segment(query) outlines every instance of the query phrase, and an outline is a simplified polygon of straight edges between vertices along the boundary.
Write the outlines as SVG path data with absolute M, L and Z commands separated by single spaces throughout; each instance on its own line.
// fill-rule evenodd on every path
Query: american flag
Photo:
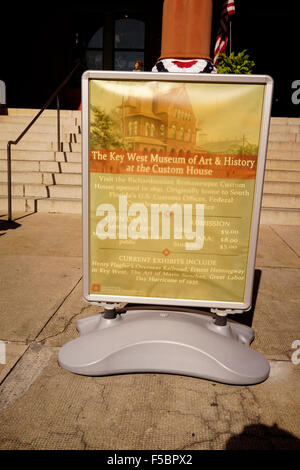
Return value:
M 234 0 L 225 0 L 222 6 L 221 14 L 220 25 L 218 32 L 214 52 L 214 64 L 218 63 L 219 55 L 225 51 L 227 45 L 228 39 L 228 34 L 230 18 L 229 17 L 235 13 L 235 7 Z

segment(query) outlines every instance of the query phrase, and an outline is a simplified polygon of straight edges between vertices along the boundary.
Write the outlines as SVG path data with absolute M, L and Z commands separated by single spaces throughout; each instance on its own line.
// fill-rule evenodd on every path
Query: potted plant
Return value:
M 247 50 L 243 50 L 243 51 L 236 54 L 232 51 L 228 57 L 225 53 L 220 54 L 219 59 L 216 66 L 218 73 L 227 74 L 251 74 L 255 66 L 255 62 L 249 58 L 249 55 L 247 54 Z

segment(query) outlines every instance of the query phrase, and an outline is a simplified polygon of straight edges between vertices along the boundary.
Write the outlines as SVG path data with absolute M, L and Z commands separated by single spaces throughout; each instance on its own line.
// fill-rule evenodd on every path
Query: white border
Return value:
M 251 306 L 257 244 L 260 216 L 266 158 L 270 120 L 273 89 L 273 79 L 266 75 L 239 75 L 217 74 L 201 74 L 146 72 L 90 71 L 86 71 L 82 77 L 82 210 L 83 232 L 83 296 L 89 302 L 119 302 L 160 305 L 195 307 L 203 307 L 238 310 L 248 310 Z M 97 294 L 89 294 L 89 183 L 89 79 L 146 81 L 214 82 L 219 83 L 266 84 L 263 106 L 260 135 L 254 201 L 253 205 L 247 270 L 245 288 L 244 302 L 224 302 L 205 300 L 177 299 L 170 298 L 103 295 Z

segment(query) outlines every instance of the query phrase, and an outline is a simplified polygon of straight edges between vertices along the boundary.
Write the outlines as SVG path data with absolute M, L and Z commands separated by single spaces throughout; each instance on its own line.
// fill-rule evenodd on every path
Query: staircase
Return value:
M 22 211 L 31 212 L 72 213 L 81 214 L 82 209 L 81 204 L 81 111 L 61 111 L 61 147 L 59 152 L 57 148 L 56 110 L 46 110 L 24 137 L 17 146 L 12 146 L 12 212 Z M 300 118 L 272 118 L 271 122 L 261 216 L 261 224 L 300 225 Z M 16 139 L 33 117 L 37 114 L 38 110 L 22 109 L 14 109 L 10 108 L 7 116 L 0 116 L 0 210 L 3 214 L 7 213 L 7 141 Z
M 57 144 L 57 110 L 45 110 L 42 115 L 18 144 L 12 146 L 12 208 L 13 212 L 19 211 L 32 212 L 81 213 L 81 112 L 61 110 L 60 115 L 60 134 L 61 146 L 59 152 Z M 36 114 L 39 110 L 23 109 L 10 109 L 7 116 L 0 116 L 0 210 L 7 212 L 7 141 L 16 139 Z
M 300 225 L 300 118 L 271 118 L 270 132 L 269 137 L 265 176 L 262 205 L 261 220 L 261 224 Z

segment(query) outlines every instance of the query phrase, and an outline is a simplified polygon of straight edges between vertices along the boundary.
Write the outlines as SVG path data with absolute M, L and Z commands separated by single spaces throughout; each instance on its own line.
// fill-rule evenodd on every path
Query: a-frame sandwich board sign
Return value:
M 251 308 L 256 251 L 271 108 L 273 81 L 269 76 L 256 75 L 180 74 L 166 73 L 87 71 L 82 79 L 83 223 L 83 296 L 90 303 L 113 302 L 161 306 L 161 311 L 145 310 L 130 312 L 112 319 L 92 317 L 77 324 L 82 336 L 62 348 L 59 362 L 70 371 L 94 375 L 134 371 L 161 371 L 194 375 L 232 383 L 255 383 L 268 376 L 268 364 L 264 358 L 248 347 L 254 335 L 253 329 L 234 324 L 216 325 L 211 317 L 180 311 L 180 307 L 208 307 L 219 313 L 242 312 Z M 85 343 L 86 357 L 76 355 L 76 349 Z M 165 313 L 165 306 L 179 308 L 176 312 Z M 107 329 L 112 324 L 117 328 Z

